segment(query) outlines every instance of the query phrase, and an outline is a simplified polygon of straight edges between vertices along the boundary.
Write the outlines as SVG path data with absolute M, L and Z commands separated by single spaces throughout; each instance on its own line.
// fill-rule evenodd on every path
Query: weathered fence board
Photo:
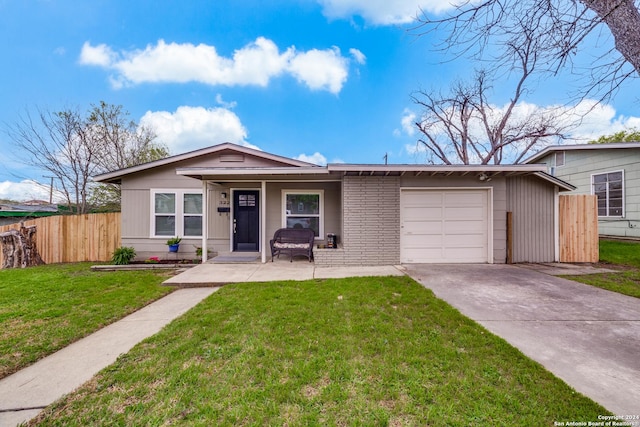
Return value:
M 97 214 L 54 216 L 25 221 L 26 226 L 37 225 L 36 246 L 43 260 L 47 263 L 58 263 L 92 261 L 108 261 L 116 248 L 120 246 L 121 233 L 120 228 L 120 213 L 103 213 Z M 0 233 L 19 228 L 19 224 L 0 226 Z M 0 266 L 2 263 L 2 256 L 0 252 Z
M 599 244 L 598 227 L 597 204 L 597 196 L 593 195 L 561 195 L 559 198 L 559 228 L 560 262 L 599 262 Z

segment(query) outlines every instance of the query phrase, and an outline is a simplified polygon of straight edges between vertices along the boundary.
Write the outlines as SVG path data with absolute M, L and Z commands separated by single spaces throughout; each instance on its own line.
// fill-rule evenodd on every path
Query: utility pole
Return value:
M 52 199 L 53 193 L 53 183 L 54 177 L 52 176 L 44 176 L 42 177 L 49 178 L 50 178 L 50 183 L 49 200 L 49 204 L 53 204 L 53 197 Z

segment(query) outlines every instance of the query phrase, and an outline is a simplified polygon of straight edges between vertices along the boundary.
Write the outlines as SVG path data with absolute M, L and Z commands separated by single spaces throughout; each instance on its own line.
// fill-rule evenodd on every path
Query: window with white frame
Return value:
M 308 228 L 313 230 L 316 238 L 322 238 L 324 231 L 324 211 L 323 204 L 324 192 L 320 190 L 283 190 L 283 194 L 282 198 L 283 202 L 283 211 L 282 226 L 285 228 Z
M 597 195 L 598 216 L 603 217 L 624 217 L 624 171 L 615 171 L 601 174 L 595 174 L 591 176 L 592 184 L 592 194 Z
M 556 167 L 560 167 L 565 165 L 565 151 L 557 151 L 555 154 L 555 165 Z
M 202 193 L 194 190 L 151 190 L 151 200 L 153 208 L 151 222 L 151 237 L 158 237 L 177 236 L 186 237 L 202 237 L 202 231 L 203 212 L 202 205 Z

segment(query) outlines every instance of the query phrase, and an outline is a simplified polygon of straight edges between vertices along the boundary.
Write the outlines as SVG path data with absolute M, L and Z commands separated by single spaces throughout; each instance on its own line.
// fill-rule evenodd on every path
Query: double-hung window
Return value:
M 592 194 L 597 195 L 598 217 L 624 217 L 624 171 L 616 171 L 599 174 L 595 174 L 591 176 L 592 184 Z
M 282 226 L 285 228 L 308 228 L 313 230 L 316 238 L 322 238 L 324 231 L 324 192 L 320 190 L 283 190 L 282 201 L 283 199 L 283 211 Z
M 189 190 L 151 190 L 152 215 L 151 222 L 151 237 L 158 237 L 177 236 L 186 237 L 202 237 L 202 231 L 203 212 L 202 205 L 202 193 L 197 191 Z

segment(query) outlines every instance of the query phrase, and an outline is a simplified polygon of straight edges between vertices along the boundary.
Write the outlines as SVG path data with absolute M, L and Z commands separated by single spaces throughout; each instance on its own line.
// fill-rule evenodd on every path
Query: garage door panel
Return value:
M 450 192 L 444 192 L 444 204 L 447 206 L 467 206 L 476 205 L 481 206 L 485 204 L 486 198 L 486 192 L 482 193 L 475 191 L 454 191 Z
M 400 199 L 402 228 L 401 241 L 401 263 L 439 263 L 488 262 L 490 230 L 489 211 L 489 192 L 485 190 L 443 190 L 422 189 L 418 190 L 402 190 Z
M 408 249 L 405 255 L 407 261 L 402 262 L 415 263 L 430 263 L 439 262 L 438 260 L 442 259 L 443 255 L 443 250 L 440 248 L 428 248 L 424 249 Z
M 463 248 L 467 247 L 476 249 L 485 247 L 486 241 L 486 236 L 481 234 L 472 235 L 466 234 L 462 234 L 458 235 L 448 235 L 446 239 L 442 239 L 443 245 L 444 247 L 449 248 L 455 247 L 456 248 Z
M 480 229 L 486 225 L 483 221 L 446 221 L 443 226 L 443 230 L 445 234 L 470 234 L 477 233 L 479 229 Z
M 442 219 L 443 215 L 443 209 L 440 207 L 411 207 L 409 208 L 405 208 L 405 211 L 403 212 L 405 220 L 413 220 L 436 219 Z
M 411 235 L 403 235 L 403 242 L 406 248 L 419 248 L 423 247 L 428 248 L 437 247 L 439 248 L 444 246 L 444 240 L 442 235 L 418 235 L 415 234 Z
M 459 219 L 463 219 L 482 218 L 487 207 L 475 206 L 469 206 L 467 207 L 446 207 L 444 210 L 444 220 Z
M 478 249 L 465 249 L 458 248 L 454 249 L 445 249 L 443 252 L 443 258 L 445 258 L 447 263 L 486 263 L 487 261 L 486 257 L 479 254 Z
M 405 207 L 418 206 L 442 206 L 443 200 L 443 194 L 439 193 L 424 194 L 422 191 L 403 191 L 403 203 Z

